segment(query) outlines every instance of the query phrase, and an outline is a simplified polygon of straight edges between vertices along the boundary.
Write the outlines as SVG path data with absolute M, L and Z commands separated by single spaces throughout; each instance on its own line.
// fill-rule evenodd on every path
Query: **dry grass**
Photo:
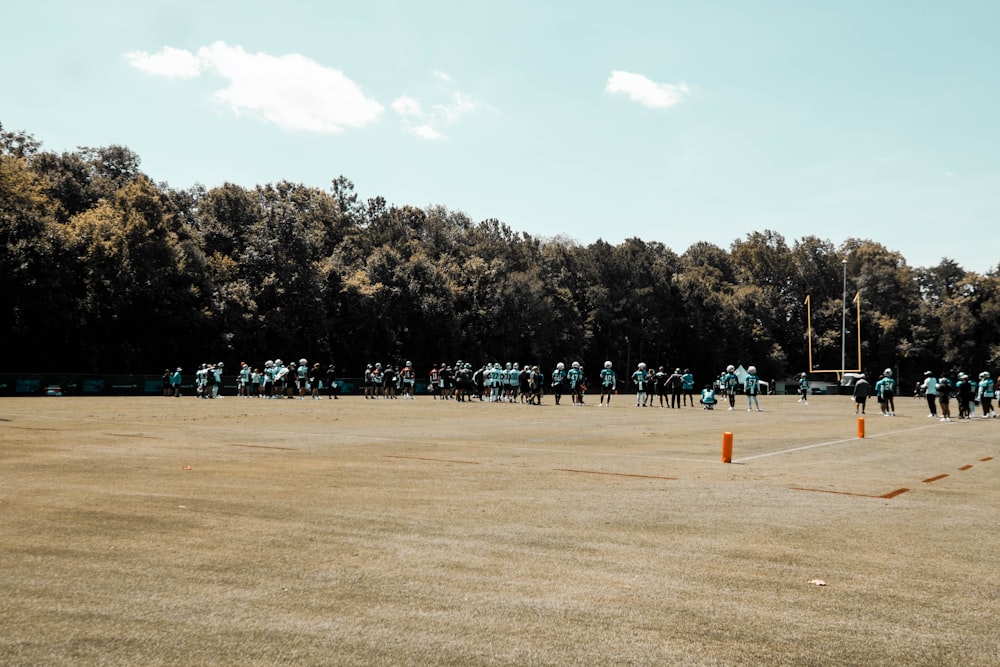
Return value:
M 0 398 L 0 663 L 7 665 L 333 665 L 562 665 L 763 664 L 994 665 L 1000 663 L 996 525 L 1000 507 L 1000 421 L 943 424 L 925 419 L 920 403 L 902 399 L 896 419 L 868 415 L 866 439 L 857 439 L 854 411 L 845 397 L 815 397 L 807 409 L 790 397 L 764 397 L 765 412 L 637 409 L 622 395 L 611 409 L 442 402 L 345 399 L 336 402 L 130 398 Z M 723 430 L 735 433 L 735 464 L 719 463 Z

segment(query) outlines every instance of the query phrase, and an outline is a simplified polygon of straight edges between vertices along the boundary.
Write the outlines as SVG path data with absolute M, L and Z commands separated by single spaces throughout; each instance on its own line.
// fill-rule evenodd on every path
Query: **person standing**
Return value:
M 993 407 L 993 400 L 995 396 L 995 383 L 987 370 L 979 374 L 980 381 L 978 388 L 978 396 L 982 409 L 982 419 L 995 417 L 995 413 Z
M 683 400 L 686 406 L 690 398 L 690 406 L 695 408 L 694 397 L 694 378 L 690 370 L 686 368 L 682 376 L 682 390 L 684 394 Z
M 300 400 L 303 400 L 308 392 L 308 385 L 309 369 L 306 358 L 299 359 L 298 366 L 294 366 L 291 372 L 293 374 L 294 388 L 293 392 L 297 394 Z
M 683 375 L 680 368 L 675 368 L 674 372 L 667 378 L 667 383 L 670 393 L 670 408 L 681 408 L 681 396 L 683 384 Z
M 646 406 L 647 394 L 647 386 L 649 382 L 649 376 L 646 364 L 641 361 L 632 375 L 632 379 L 637 389 L 636 400 L 636 406 Z
M 957 376 L 957 381 L 955 385 L 956 398 L 958 413 L 958 417 L 960 421 L 969 418 L 969 411 L 971 400 L 973 394 L 971 384 L 966 373 L 960 371 Z
M 578 406 L 583 405 L 582 388 L 584 375 L 579 362 L 575 361 L 571 363 L 571 367 L 567 373 L 567 381 L 570 391 L 572 404 Z
M 246 362 L 241 362 L 241 367 L 238 374 L 237 387 L 238 396 L 245 398 L 249 397 L 250 391 L 250 382 L 251 370 L 249 364 Z
M 865 374 L 860 374 L 855 384 L 853 392 L 853 397 L 856 407 L 855 414 L 859 414 L 864 415 L 867 398 L 870 394 L 870 385 L 866 378 Z
M 551 384 L 556 405 L 559 405 L 566 380 L 567 374 L 565 370 L 565 366 L 563 362 L 558 362 L 555 369 L 552 373 L 551 378 Z
M 606 361 L 603 368 L 600 373 L 601 389 L 600 404 L 602 408 L 605 404 L 605 398 L 607 398 L 607 405 L 610 407 L 611 399 L 616 390 L 616 374 L 612 367 L 612 361 Z
M 328 367 L 326 373 L 325 381 L 328 392 L 328 399 L 339 400 L 339 391 L 340 389 L 335 364 L 331 363 Z
M 402 381 L 402 395 L 404 399 L 414 400 L 415 394 L 415 373 L 412 361 L 406 361 L 406 363 L 400 372 L 400 374 Z
M 182 368 L 178 366 L 169 379 L 173 397 L 181 397 L 182 372 Z
M 804 403 L 808 406 L 808 397 L 809 387 L 808 376 L 806 372 L 802 372 L 799 378 L 798 387 L 800 397 L 797 403 Z
M 738 377 L 735 373 L 735 366 L 729 365 L 720 380 L 721 387 L 724 391 L 727 397 L 730 412 L 735 409 L 735 396 L 739 381 Z
M 312 400 L 321 400 L 320 392 L 325 378 L 325 374 L 321 367 L 320 363 L 316 362 L 315 361 L 308 373 L 307 379 L 311 397 Z
M 758 412 L 762 411 L 759 405 L 758 397 L 760 386 L 759 376 L 757 374 L 756 366 L 750 365 L 747 370 L 747 375 L 744 381 L 744 388 L 748 401 L 748 411 L 752 411 L 754 406 Z
M 276 371 L 274 361 L 268 359 L 265 363 L 262 380 L 264 399 L 274 399 L 274 387 Z
M 942 422 L 951 422 L 950 404 L 951 392 L 951 386 L 949 378 L 939 378 L 936 388 L 942 416 L 941 419 Z
M 931 371 L 924 372 L 924 380 L 921 388 L 925 397 L 929 410 L 928 418 L 937 418 L 937 381 L 934 375 Z
M 895 416 L 894 407 L 894 398 L 896 382 L 891 368 L 887 368 L 883 371 L 882 386 L 882 397 L 886 416 Z
M 530 364 L 524 364 L 518 374 L 518 392 L 521 404 L 532 404 L 533 390 L 531 380 L 532 372 Z
M 382 374 L 382 378 L 383 394 L 386 399 L 396 399 L 397 377 L 396 371 L 394 367 L 391 363 L 387 363 Z
M 653 391 L 653 395 L 659 402 L 659 407 L 669 407 L 668 392 L 668 388 L 667 381 L 669 377 L 663 366 L 659 366 L 655 372 L 651 376 L 650 381 Z M 651 398 L 650 402 L 651 406 L 655 399 Z
M 219 362 L 213 366 L 212 377 L 213 384 L 212 389 L 212 399 L 220 397 L 222 389 L 222 376 L 224 367 L 223 362 Z
M 529 398 L 529 403 L 530 405 L 533 401 L 535 405 L 541 405 L 541 399 L 544 393 L 545 376 L 544 374 L 537 365 L 533 365 L 531 371 L 531 395 Z

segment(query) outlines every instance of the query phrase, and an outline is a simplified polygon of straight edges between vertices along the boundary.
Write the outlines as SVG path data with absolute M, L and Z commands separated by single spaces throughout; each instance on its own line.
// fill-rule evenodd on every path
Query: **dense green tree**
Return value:
M 46 181 L 30 170 L 27 159 L 9 154 L 0 154 L 0 275 L 4 275 L 5 287 L 0 292 L 0 311 L 5 315 L 0 321 L 0 344 L 5 349 L 18 351 L 16 358 L 21 364 L 30 359 L 35 368 L 51 368 L 71 363 L 73 358 L 63 355 L 75 329 L 75 304 L 69 295 L 69 288 L 73 283 L 73 275 L 65 270 L 65 233 L 55 218 L 56 205 L 46 194 Z
M 176 356 L 180 338 L 190 334 L 191 311 L 197 306 L 190 275 L 184 272 L 183 252 L 168 220 L 170 212 L 157 188 L 145 176 L 123 185 L 111 200 L 103 200 L 94 207 L 71 218 L 66 227 L 67 247 L 73 257 L 74 295 L 81 308 L 82 325 L 78 330 L 81 354 L 92 368 L 111 368 L 138 373 L 153 359 L 167 363 Z
M 328 191 L 283 181 L 249 188 L 233 184 L 177 190 L 154 182 L 141 172 L 139 156 L 121 145 L 48 153 L 32 135 L 0 127 L 0 267 L 11 286 L 0 294 L 6 317 L 0 325 L 0 343 L 22 351 L 16 366 L 109 371 L 154 371 L 176 363 L 282 357 L 338 360 L 345 373 L 360 373 L 366 360 L 413 361 L 421 368 L 461 356 L 477 364 L 487 361 L 551 364 L 579 360 L 594 374 L 606 358 L 626 375 L 636 363 L 691 367 L 701 380 L 714 376 L 729 363 L 755 364 L 768 379 L 781 379 L 806 367 L 811 349 L 814 367 L 839 368 L 842 348 L 848 368 L 857 364 L 857 341 L 861 341 L 861 365 L 874 373 L 891 366 L 912 378 L 926 368 L 945 371 L 994 369 L 1000 362 L 1000 274 L 975 275 L 948 259 L 933 267 L 912 269 L 900 254 L 870 240 L 848 239 L 839 247 L 812 235 L 789 243 L 774 231 L 751 232 L 725 249 L 706 242 L 696 243 L 679 256 L 663 244 L 630 237 L 617 245 L 600 240 L 585 247 L 566 237 L 539 240 L 494 219 L 473 222 L 466 214 L 439 206 L 395 205 L 378 196 L 362 200 L 346 176 L 334 178 Z
M 858 333 L 856 323 L 857 305 L 852 302 L 855 295 L 860 299 L 861 315 L 862 367 L 878 373 L 885 367 L 901 368 L 908 373 L 934 360 L 937 331 L 916 324 L 914 317 L 919 307 L 919 297 L 914 273 L 900 254 L 870 240 L 848 239 L 839 250 L 845 259 L 848 284 L 847 342 L 848 368 L 857 363 L 856 344 Z

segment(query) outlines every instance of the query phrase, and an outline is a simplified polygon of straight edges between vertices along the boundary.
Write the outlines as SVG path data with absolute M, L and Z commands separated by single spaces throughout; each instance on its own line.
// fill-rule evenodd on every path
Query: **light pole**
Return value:
M 846 259 L 842 261 L 843 269 L 843 283 L 842 306 L 842 350 L 841 379 L 843 382 L 843 377 L 846 366 L 846 280 L 847 259 Z

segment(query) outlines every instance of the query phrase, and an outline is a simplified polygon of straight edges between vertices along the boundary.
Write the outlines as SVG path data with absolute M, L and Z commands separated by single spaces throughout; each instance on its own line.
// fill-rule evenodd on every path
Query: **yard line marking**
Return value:
M 958 470 L 963 471 L 971 469 L 974 465 L 968 464 L 958 468 Z
M 949 476 L 948 474 L 942 474 L 937 476 L 922 480 L 922 482 L 927 483 L 932 483 L 936 481 L 938 481 L 945 478 Z
M 907 488 L 900 488 L 885 494 L 877 495 L 866 494 L 838 491 L 825 489 L 821 489 L 798 487 L 790 487 L 791 490 L 816 492 L 859 497 L 882 499 L 892 499 L 910 490 Z
M 770 452 L 734 459 L 734 463 L 740 463 L 761 458 L 786 454 L 822 447 L 849 442 L 857 442 L 861 439 L 854 437 L 845 438 L 787 449 Z M 878 434 L 869 436 L 868 440 L 917 430 L 932 428 L 938 425 L 924 426 Z
M 473 461 L 457 460 L 437 458 L 395 455 L 382 455 L 387 458 L 414 460 L 436 462 L 442 462 L 472 465 L 480 465 L 480 462 Z
M 677 478 L 670 477 L 649 475 L 625 473 L 618 473 L 603 471 L 597 471 L 576 469 L 554 468 L 555 471 L 586 474 L 613 476 L 649 479 L 654 479 L 676 481 Z
M 230 443 L 230 446 L 236 447 L 251 448 L 266 449 L 277 450 L 294 451 L 298 451 L 297 448 L 274 446 L 253 445 L 245 444 Z

